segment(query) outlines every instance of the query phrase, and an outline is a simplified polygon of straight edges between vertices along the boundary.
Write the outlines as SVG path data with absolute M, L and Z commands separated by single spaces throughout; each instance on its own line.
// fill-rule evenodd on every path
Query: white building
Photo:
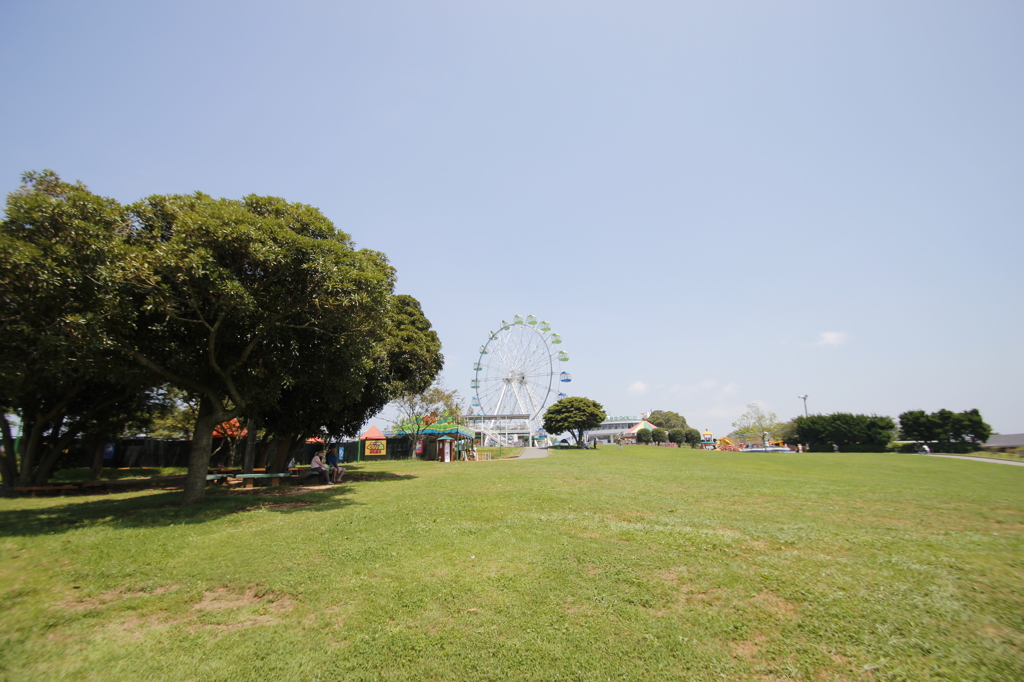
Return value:
M 604 421 L 595 429 L 588 431 L 586 435 L 586 442 L 591 443 L 596 442 L 610 444 L 615 442 L 617 437 L 627 442 L 635 442 L 635 432 L 641 428 L 655 429 L 654 425 L 647 422 L 644 416 L 619 416 L 609 418 Z

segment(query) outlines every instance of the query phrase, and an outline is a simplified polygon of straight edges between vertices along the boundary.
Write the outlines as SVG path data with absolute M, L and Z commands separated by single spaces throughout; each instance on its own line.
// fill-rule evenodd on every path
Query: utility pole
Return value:
M 803 400 L 805 415 L 806 418 L 808 416 L 807 407 L 807 400 L 808 394 L 803 394 L 805 395 L 799 395 L 797 396 L 798 398 Z

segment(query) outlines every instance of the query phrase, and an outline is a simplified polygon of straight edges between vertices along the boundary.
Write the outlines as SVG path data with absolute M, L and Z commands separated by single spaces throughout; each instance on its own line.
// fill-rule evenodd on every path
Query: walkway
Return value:
M 522 453 L 515 459 L 527 459 L 544 458 L 548 456 L 548 449 L 531 447 L 527 448 L 523 448 Z
M 937 457 L 954 458 L 968 460 L 972 460 L 995 463 L 1007 464 L 1017 466 L 1024 466 L 1024 461 L 1016 461 L 992 458 L 964 455 L 942 454 L 933 453 L 927 456 Z

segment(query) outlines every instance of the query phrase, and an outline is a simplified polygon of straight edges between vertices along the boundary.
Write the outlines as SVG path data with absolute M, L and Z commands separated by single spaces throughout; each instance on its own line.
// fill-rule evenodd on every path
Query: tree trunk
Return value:
M 45 485 L 51 476 L 52 470 L 59 458 L 62 452 L 72 444 L 75 434 L 70 431 L 50 446 L 44 457 L 42 457 L 33 478 L 33 484 L 39 486 Z
M 256 433 L 257 421 L 254 417 L 247 420 L 247 432 L 243 465 L 243 472 L 248 474 L 253 472 L 256 446 Z
M 255 461 L 255 468 L 263 468 L 267 467 L 268 459 L 272 450 L 272 448 L 276 441 L 265 436 L 262 445 L 259 455 Z
M 32 480 L 36 455 L 42 440 L 42 432 L 48 422 L 43 419 L 42 415 L 38 415 L 32 426 L 30 433 L 27 439 L 23 436 L 20 473 L 18 482 L 20 486 L 29 486 Z
M 3 454 L 0 458 L 0 475 L 2 475 L 2 484 L 5 486 L 13 486 L 17 478 L 16 455 L 14 441 L 6 414 L 4 414 L 0 423 L 0 428 L 2 428 L 2 434 Z
M 209 397 L 202 395 L 191 443 L 188 471 L 186 476 L 182 506 L 199 504 L 204 500 L 209 466 L 212 453 L 213 429 L 219 424 L 232 418 L 236 414 L 234 410 L 227 411 L 214 403 Z
M 270 468 L 270 472 L 279 473 L 286 471 L 288 462 L 299 436 L 295 434 L 287 434 L 277 439 L 277 450 L 272 464 Z
M 93 459 L 90 472 L 90 477 L 94 480 L 98 480 L 102 473 L 104 455 L 106 442 L 105 439 L 101 439 L 96 442 L 93 454 Z

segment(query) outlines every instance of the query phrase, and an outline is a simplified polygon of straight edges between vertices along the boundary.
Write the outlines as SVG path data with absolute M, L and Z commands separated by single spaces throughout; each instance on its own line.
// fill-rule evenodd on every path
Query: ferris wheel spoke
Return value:
M 533 316 L 525 318 L 517 317 L 512 324 L 504 323 L 497 332 L 492 332 L 483 346 L 475 367 L 474 386 L 476 391 L 474 405 L 483 414 L 497 415 L 528 414 L 531 431 L 540 428 L 540 418 L 549 400 L 555 393 L 555 383 L 558 379 L 556 353 L 552 344 L 561 342 L 550 331 L 550 327 L 543 325 Z
M 530 401 L 530 414 L 539 417 L 540 409 L 539 402 L 531 389 L 530 384 L 524 384 L 525 393 L 526 393 Z

